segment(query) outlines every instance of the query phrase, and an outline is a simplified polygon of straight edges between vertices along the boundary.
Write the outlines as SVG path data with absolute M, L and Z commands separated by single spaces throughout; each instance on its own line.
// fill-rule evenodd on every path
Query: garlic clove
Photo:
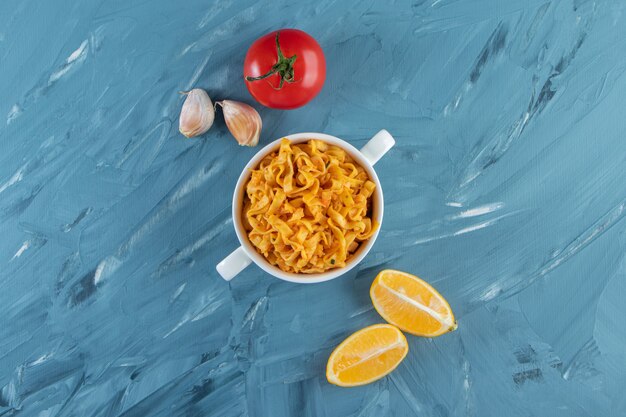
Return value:
M 262 128 L 262 121 L 258 112 L 251 106 L 247 104 L 230 100 L 224 100 L 216 103 L 222 107 L 225 121 L 228 128 L 231 133 L 240 145 L 245 146 L 257 146 Z
M 211 101 L 206 91 L 197 88 L 185 93 L 186 97 L 181 110 L 179 122 L 179 131 L 185 136 L 189 138 L 200 135 L 208 131 L 214 122 L 215 110 Z

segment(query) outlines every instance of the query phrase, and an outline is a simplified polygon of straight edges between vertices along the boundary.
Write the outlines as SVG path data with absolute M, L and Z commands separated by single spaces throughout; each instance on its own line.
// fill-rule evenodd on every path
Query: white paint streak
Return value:
M 266 305 L 269 299 L 266 295 L 257 300 L 253 307 L 250 308 L 246 313 L 242 321 L 242 327 L 248 324 L 252 325 L 256 319 L 257 314 L 261 309 L 261 307 Z
M 485 228 L 494 224 L 503 218 L 508 217 L 518 212 L 512 212 L 497 217 L 493 219 L 473 225 L 463 228 L 455 232 L 451 233 L 445 233 L 438 235 L 433 236 L 429 236 L 418 239 L 413 242 L 414 245 L 421 244 L 440 239 L 447 238 L 464 234 L 468 233 Z
M 614 208 L 602 218 L 591 228 L 582 234 L 563 251 L 539 272 L 539 276 L 544 276 L 577 253 L 600 235 L 610 228 L 621 219 L 626 213 L 626 202 L 622 202 Z
M 469 226 L 461 229 L 453 233 L 453 236 L 456 236 L 475 231 L 485 228 L 492 225 L 496 223 L 500 220 L 511 215 L 515 214 L 515 212 L 505 214 L 489 220 Z
M 52 355 L 53 354 L 46 354 L 39 357 L 39 358 L 29 364 L 29 365 L 33 366 L 34 365 L 38 365 L 48 360 Z
M 84 40 L 79 47 L 79 48 L 70 54 L 66 61 L 67 63 L 71 63 L 78 60 L 78 59 L 82 58 L 87 51 L 88 41 Z
M 96 284 L 96 285 L 100 282 L 102 278 L 102 274 L 106 265 L 106 261 L 103 261 L 99 263 L 99 264 L 94 275 L 94 284 Z
M 195 41 L 193 42 L 184 48 L 183 49 L 180 54 L 180 56 L 184 56 L 185 55 L 195 46 L 196 46 L 196 42 Z
M 492 221 L 488 221 L 484 222 L 469 226 L 461 229 L 453 233 L 453 236 L 456 236 L 475 231 L 482 229 L 487 227 L 493 223 Z
M 97 285 L 105 278 L 118 269 L 121 263 L 118 259 L 112 256 L 110 256 L 105 259 L 99 263 L 94 274 L 94 284 Z
M 452 217 L 455 218 L 465 218 L 478 216 L 490 213 L 500 209 L 505 205 L 501 202 L 494 202 L 496 203 L 487 204 L 463 211 Z
M 56 82 L 71 70 L 73 66 L 84 61 L 87 53 L 89 49 L 88 46 L 88 40 L 84 40 L 79 47 L 69 55 L 65 62 L 58 70 L 51 74 L 48 81 L 48 86 Z
M 8 125 L 11 123 L 18 117 L 22 114 L 22 110 L 21 107 L 16 104 L 14 104 L 7 115 L 7 119 L 6 124 Z
M 22 166 L 16 171 L 10 179 L 0 186 L 0 193 L 4 192 L 6 189 L 15 184 L 19 182 L 23 179 L 23 174 L 25 167 L 26 166 Z
M 11 260 L 18 258 L 30 247 L 31 241 L 27 239 L 17 251 L 14 255 Z
M 207 295 L 203 295 L 195 301 L 196 306 L 189 307 L 191 311 L 187 311 L 182 317 L 180 321 L 169 331 L 163 336 L 164 340 L 166 338 L 179 329 L 180 327 L 189 322 L 194 322 L 200 320 L 209 316 L 224 305 L 227 300 L 223 297 L 220 298 L 214 293 Z
M 186 323 L 190 320 L 190 316 L 189 313 L 186 313 L 178 323 L 168 332 L 163 336 L 163 339 L 167 338 L 169 336 L 182 326 L 182 325 Z
M 498 282 L 495 282 L 488 286 L 485 290 L 479 297 L 480 300 L 486 302 L 491 300 L 496 297 L 496 296 L 502 292 L 502 288 Z
M 176 190 L 168 201 L 169 204 L 174 204 L 200 187 L 216 175 L 221 166 L 215 164 L 208 168 L 201 169 L 189 178 Z
M 171 303 L 173 302 L 181 295 L 185 288 L 187 284 L 188 283 L 184 283 L 180 285 L 170 298 L 169 302 Z

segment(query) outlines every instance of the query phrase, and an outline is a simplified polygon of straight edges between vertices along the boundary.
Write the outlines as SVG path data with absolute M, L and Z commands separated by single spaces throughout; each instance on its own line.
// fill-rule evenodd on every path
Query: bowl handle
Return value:
M 382 129 L 368 141 L 366 145 L 359 150 L 368 161 L 369 161 L 371 165 L 375 165 L 378 160 L 395 145 L 395 140 L 387 130 Z
M 230 281 L 252 262 L 251 258 L 247 255 L 242 246 L 240 246 L 220 262 L 216 267 L 217 271 L 225 281 Z

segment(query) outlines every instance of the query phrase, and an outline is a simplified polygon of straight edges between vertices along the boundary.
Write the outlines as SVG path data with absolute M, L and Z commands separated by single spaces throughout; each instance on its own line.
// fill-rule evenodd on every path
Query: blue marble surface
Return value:
M 8 0 L 0 3 L 0 400 L 0 416 L 529 416 L 626 416 L 626 340 L 626 3 L 619 1 L 516 1 L 484 0 L 260 2 L 254 1 L 67 1 Z M 200 139 L 186 140 L 178 133 L 179 91 L 201 86 L 213 97 L 252 101 L 241 80 L 245 50 L 257 36 L 282 27 L 299 27 L 316 37 L 327 55 L 328 77 L 322 93 L 306 107 L 288 112 L 259 108 L 264 121 L 261 145 L 288 133 L 315 131 L 331 133 L 359 146 L 382 127 L 396 136 L 397 146 L 376 166 L 386 195 L 385 221 L 375 247 L 360 267 L 339 279 L 318 285 L 295 285 L 269 277 L 253 265 L 229 284 L 220 279 L 213 266 L 237 245 L 230 217 L 231 192 L 241 169 L 256 150 L 237 146 L 219 116 L 215 126 Z M 388 267 L 410 271 L 431 282 L 448 298 L 458 317 L 459 331 L 431 340 L 409 336 L 410 355 L 392 375 L 365 387 L 344 389 L 328 385 L 323 374 L 329 351 L 351 332 L 381 320 L 369 302 L 368 289 L 377 271 Z

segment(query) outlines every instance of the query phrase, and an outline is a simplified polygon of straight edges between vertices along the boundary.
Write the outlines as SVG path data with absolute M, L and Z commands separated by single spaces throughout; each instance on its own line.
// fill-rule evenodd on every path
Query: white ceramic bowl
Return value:
M 240 175 L 235 188 L 232 205 L 232 214 L 235 231 L 241 246 L 234 251 L 216 266 L 218 273 L 226 280 L 230 280 L 253 262 L 267 273 L 283 280 L 298 283 L 316 283 L 330 280 L 336 278 L 354 268 L 367 254 L 375 243 L 383 221 L 384 205 L 384 199 L 381 185 L 373 166 L 395 143 L 393 137 L 385 130 L 381 130 L 359 151 L 344 140 L 326 134 L 316 133 L 300 133 L 286 136 L 291 142 L 297 144 L 313 139 L 317 139 L 338 146 L 347 152 L 359 165 L 363 167 L 376 186 L 372 199 L 372 220 L 379 225 L 374 234 L 359 247 L 344 267 L 333 269 L 323 273 L 303 274 L 285 272 L 268 262 L 262 255 L 257 252 L 248 239 L 242 223 L 242 207 L 245 188 L 252 171 L 267 154 L 278 150 L 282 138 L 274 141 L 260 150 L 247 164 Z

